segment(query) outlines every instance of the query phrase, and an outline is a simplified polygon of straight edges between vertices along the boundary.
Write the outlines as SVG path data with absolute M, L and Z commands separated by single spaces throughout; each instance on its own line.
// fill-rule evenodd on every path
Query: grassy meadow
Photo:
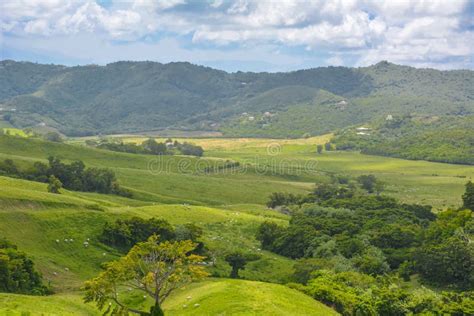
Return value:
M 436 209 L 444 209 L 452 207 L 459 207 L 464 186 L 467 181 L 474 178 L 474 166 L 399 159 L 377 156 L 364 155 L 354 152 L 331 151 L 320 154 L 316 154 L 316 145 L 325 143 L 332 137 L 328 134 L 323 136 L 300 139 L 230 138 L 176 138 L 180 142 L 189 142 L 203 147 L 205 151 L 205 158 L 209 158 L 236 161 L 241 162 L 240 172 L 218 172 L 211 176 L 215 178 L 224 178 L 227 183 L 235 179 L 249 180 L 250 184 L 254 183 L 255 175 L 260 186 L 265 184 L 264 178 L 272 183 L 265 182 L 273 188 L 273 192 L 277 191 L 296 192 L 311 190 L 315 182 L 326 181 L 331 174 L 342 174 L 356 177 L 363 174 L 373 174 L 386 183 L 385 194 L 393 196 L 405 202 L 411 203 L 430 204 Z M 128 136 L 121 137 L 124 142 L 142 143 L 146 137 Z M 76 144 L 84 143 L 84 138 L 71 140 Z M 164 141 L 166 138 L 157 138 L 156 141 Z M 257 196 L 254 201 L 263 203 Z M 247 184 L 239 189 L 245 190 Z M 248 198 L 241 203 L 250 202 Z
M 67 162 L 80 159 L 88 166 L 105 167 L 114 170 L 121 185 L 134 193 L 134 199 L 108 195 L 63 190 L 61 195 L 48 193 L 46 184 L 0 176 L 0 236 L 7 238 L 33 259 L 37 268 L 57 294 L 46 297 L 0 294 L 0 315 L 98 315 L 95 306 L 82 304 L 80 288 L 84 281 L 98 274 L 103 263 L 118 258 L 117 251 L 100 243 L 97 238 L 105 222 L 134 216 L 164 218 L 172 224 L 194 223 L 204 229 L 203 239 L 216 263 L 208 270 L 214 278 L 188 286 L 176 292 L 164 306 L 168 315 L 297 315 L 330 315 L 336 312 L 303 294 L 275 283 L 286 284 L 293 272 L 293 260 L 259 249 L 259 244 L 254 237 L 258 225 L 266 219 L 287 226 L 289 216 L 266 209 L 265 202 L 272 192 L 306 193 L 313 189 L 315 182 L 328 181 L 331 174 L 359 175 L 374 174 L 386 183 L 386 193 L 408 202 L 431 204 L 438 209 L 459 206 L 465 182 L 474 177 L 474 167 L 470 166 L 404 160 L 345 152 L 325 152 L 316 155 L 316 145 L 325 143 L 331 135 L 293 140 L 253 139 L 179 139 L 203 146 L 206 154 L 201 158 L 178 156 L 155 156 L 114 152 L 87 147 L 83 144 L 84 138 L 71 140 L 69 144 L 54 143 L 23 137 L 0 136 L 0 160 L 12 159 L 25 169 L 36 161 L 46 162 L 48 155 L 55 155 Z M 250 263 L 240 274 L 245 280 L 227 280 L 230 269 L 221 257 L 230 250 L 242 250 L 261 254 L 261 259 Z M 237 170 L 221 169 L 228 161 L 241 163 Z M 128 142 L 140 142 L 145 139 L 134 136 L 122 138 Z M 211 167 L 211 171 L 205 172 L 203 167 Z M 83 246 L 85 241 L 91 244 L 87 247 Z

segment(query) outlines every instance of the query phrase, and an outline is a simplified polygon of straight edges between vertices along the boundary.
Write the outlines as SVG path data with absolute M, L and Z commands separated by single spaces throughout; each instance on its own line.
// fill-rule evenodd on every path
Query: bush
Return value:
M 126 220 L 117 219 L 114 223 L 106 223 L 99 238 L 100 241 L 108 245 L 119 249 L 125 252 L 138 242 L 146 241 L 151 235 L 158 235 L 161 241 L 167 241 L 175 239 L 176 235 L 173 227 L 166 221 L 162 219 L 151 218 L 147 220 L 138 217 L 134 217 Z
M 37 295 L 43 295 L 50 294 L 51 290 L 47 286 L 43 285 L 41 275 L 35 270 L 33 261 L 27 257 L 25 253 L 19 251 L 16 246 L 4 239 L 0 239 L 0 292 L 15 293 Z
M 53 175 L 52 174 L 49 178 L 49 183 L 47 188 L 48 192 L 57 194 L 61 193 L 59 191 L 62 187 L 62 183 Z

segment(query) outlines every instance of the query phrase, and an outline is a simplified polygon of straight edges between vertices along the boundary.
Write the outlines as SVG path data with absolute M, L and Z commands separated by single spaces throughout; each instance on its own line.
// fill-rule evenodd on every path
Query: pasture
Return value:
M 430 204 L 437 210 L 460 207 L 462 193 L 466 182 L 474 178 L 474 166 L 399 159 L 386 157 L 365 155 L 355 152 L 325 151 L 321 154 L 316 154 L 316 146 L 327 142 L 332 135 L 327 135 L 302 139 L 204 138 L 176 138 L 180 142 L 188 142 L 201 146 L 205 149 L 205 157 L 225 160 L 238 161 L 241 165 L 241 172 L 227 173 L 223 172 L 215 175 L 225 178 L 227 182 L 239 178 L 244 178 L 242 174 L 246 175 L 249 182 L 253 183 L 254 175 L 258 175 L 258 181 L 271 178 L 274 191 L 298 192 L 311 190 L 315 182 L 327 181 L 330 174 L 341 174 L 356 177 L 363 174 L 373 174 L 385 182 L 385 194 L 390 195 L 408 203 Z M 123 136 L 122 141 L 127 142 L 140 143 L 144 141 L 146 137 L 131 137 Z M 287 184 L 286 189 L 280 190 L 282 181 Z M 81 139 L 75 139 L 74 143 L 82 143 Z M 157 141 L 164 141 L 166 138 L 157 138 Z M 240 186 L 241 190 L 245 190 L 245 186 Z

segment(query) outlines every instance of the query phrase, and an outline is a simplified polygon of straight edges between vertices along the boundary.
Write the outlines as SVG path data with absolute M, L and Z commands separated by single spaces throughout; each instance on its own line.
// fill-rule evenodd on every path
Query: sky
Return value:
M 231 0 L 130 0 L 0 0 L 0 59 L 8 59 L 69 65 L 98 64 L 102 65 L 120 60 L 148 60 L 161 62 L 184 61 L 230 71 L 286 71 L 323 66 L 339 66 L 360 67 L 374 64 L 382 60 L 405 65 L 443 69 L 474 69 L 474 0 L 309 0 L 305 1 L 285 0 L 275 1 Z

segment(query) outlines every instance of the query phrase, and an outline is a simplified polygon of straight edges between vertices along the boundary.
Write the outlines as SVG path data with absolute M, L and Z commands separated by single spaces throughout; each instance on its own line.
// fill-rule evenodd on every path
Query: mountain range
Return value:
M 239 72 L 232 73 L 182 62 L 164 64 L 146 61 L 140 62 L 120 61 L 103 66 L 93 65 L 69 67 L 65 66 L 3 60 L 0 64 L 0 108 L 4 123 L 21 128 L 49 127 L 69 136 L 173 130 L 192 131 L 216 131 L 228 136 L 283 137 L 300 137 L 304 135 L 316 135 L 388 117 L 408 115 L 415 116 L 468 116 L 474 113 L 474 72 L 470 70 L 443 71 L 431 69 L 420 69 L 392 64 L 384 61 L 369 67 L 354 68 L 340 67 L 323 67 L 284 73 L 261 73 Z

